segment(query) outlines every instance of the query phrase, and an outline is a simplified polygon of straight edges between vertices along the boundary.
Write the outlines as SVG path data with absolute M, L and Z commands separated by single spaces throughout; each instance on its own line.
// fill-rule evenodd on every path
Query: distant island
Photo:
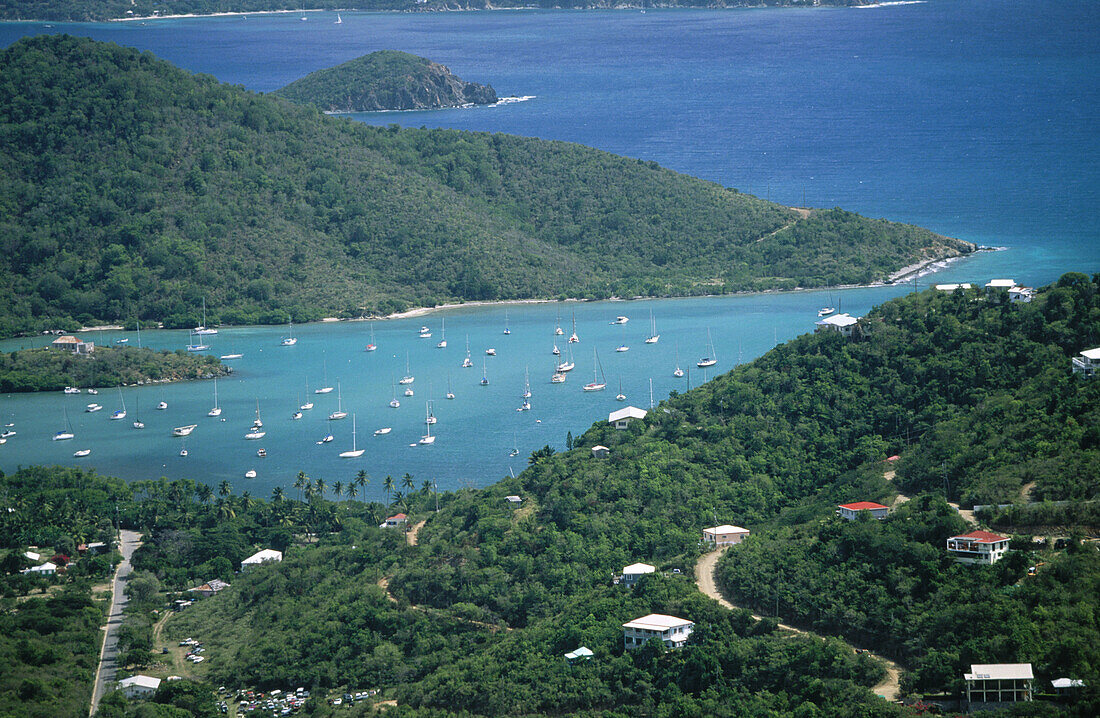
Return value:
M 423 57 L 392 50 L 384 50 L 368 54 L 334 67 L 316 71 L 272 93 L 295 103 L 313 105 L 329 113 L 430 109 L 494 103 L 499 99 L 491 86 L 464 81 L 453 74 L 447 67 Z
M 613 0 L 535 0 L 390 0 L 366 0 L 349 4 L 346 0 L 313 0 L 307 4 L 289 3 L 283 0 L 44 0 L 0 0 L 0 20 L 88 22 L 180 16 L 274 12 L 304 12 L 317 10 L 426 12 L 460 10 L 525 9 L 558 9 L 567 10 L 590 9 L 698 8 L 783 7 L 856 6 L 873 4 L 879 0 L 635 0 L 624 2 Z

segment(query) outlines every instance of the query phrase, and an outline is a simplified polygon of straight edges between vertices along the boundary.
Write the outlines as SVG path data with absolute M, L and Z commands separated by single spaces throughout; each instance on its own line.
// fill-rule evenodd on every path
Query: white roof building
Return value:
M 513 504 L 519 504 L 522 502 L 522 498 L 518 495 L 509 495 L 504 497 L 507 502 Z
M 58 567 L 58 566 L 51 562 L 47 562 L 40 565 L 28 568 L 22 570 L 21 573 L 26 574 L 55 575 Z
M 704 541 L 714 544 L 715 547 L 735 545 L 740 543 L 750 534 L 749 530 L 738 526 L 728 525 L 715 526 L 717 527 L 705 528 L 703 531 L 703 537 Z
M 1013 279 L 992 279 L 984 285 L 986 290 L 995 289 L 1002 289 L 1009 290 L 1017 285 Z
M 971 664 L 971 671 L 963 676 L 967 686 L 967 701 L 971 703 L 998 702 L 1019 702 L 1032 700 L 1032 682 L 1034 678 L 1032 663 L 1020 664 Z
M 610 453 L 610 448 L 600 445 L 596 445 L 591 448 L 592 455 L 596 458 L 607 458 Z
M 827 331 L 835 331 L 846 337 L 850 337 L 858 323 L 858 318 L 852 316 L 846 313 L 826 317 L 815 322 L 815 333 Z
M 655 573 L 656 569 L 653 565 L 642 563 L 636 563 L 622 568 L 622 574 L 620 578 L 620 584 L 632 588 L 639 579 L 644 575 Z
M 633 406 L 629 406 L 624 408 L 610 413 L 607 421 L 617 429 L 626 429 L 632 419 L 644 419 L 648 412 Z
M 41 561 L 41 554 L 35 552 L 29 551 L 24 552 L 24 556 L 28 559 L 32 561 Z
M 668 648 L 675 648 L 683 646 L 692 632 L 695 624 L 691 621 L 673 616 L 661 614 L 650 614 L 624 624 L 624 644 L 627 649 L 637 648 L 643 645 L 652 638 L 659 638 Z
M 161 679 L 144 675 L 136 675 L 119 681 L 118 686 L 128 698 L 141 697 L 148 697 L 155 693 L 161 683 Z
M 1079 374 L 1087 378 L 1091 378 L 1100 372 L 1100 347 L 1081 351 L 1078 356 L 1072 358 L 1071 368 L 1074 374 Z
M 971 283 L 948 283 L 944 284 L 936 284 L 934 288 L 938 291 L 944 291 L 949 292 L 954 291 L 957 289 L 963 289 L 967 290 L 972 288 Z
M 1034 296 L 1034 289 L 1027 287 L 1015 286 L 1009 289 L 1009 296 L 1010 302 L 1017 303 L 1030 303 Z
M 591 660 L 594 656 L 594 652 L 590 649 L 584 646 L 581 646 L 573 651 L 566 653 L 565 656 L 566 660 L 571 663 L 578 660 Z
M 243 560 L 241 563 L 242 570 L 246 570 L 255 566 L 268 562 L 280 562 L 283 558 L 283 552 L 271 549 L 264 549 Z

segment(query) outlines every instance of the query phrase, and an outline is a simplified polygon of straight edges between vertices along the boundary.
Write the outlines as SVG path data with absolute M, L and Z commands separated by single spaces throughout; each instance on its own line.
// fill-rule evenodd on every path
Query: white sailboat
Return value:
M 92 449 L 82 449 L 74 452 L 73 456 L 77 458 L 81 458 L 90 455 Z
M 371 334 L 371 338 L 370 342 L 366 346 L 365 351 L 370 352 L 374 352 L 377 348 L 375 342 L 373 327 L 373 319 L 370 325 Z
M 437 423 L 437 419 L 434 415 L 433 406 L 433 402 L 429 399 L 427 406 L 428 406 L 426 419 L 425 423 L 429 425 L 433 425 Z
M 487 368 L 486 361 L 483 357 L 483 376 L 480 382 L 481 385 L 484 386 L 489 384 L 489 381 L 487 377 Z
M 329 432 L 320 440 L 316 442 L 317 445 L 321 445 L 332 442 L 334 440 L 334 436 L 329 429 Z
M 338 409 L 329 415 L 329 420 L 340 420 L 345 419 L 348 414 L 342 410 L 342 393 L 339 388 L 341 383 L 338 380 Z
M 222 413 L 222 408 L 219 406 L 217 388 L 217 380 L 215 377 L 214 382 L 214 405 L 212 409 L 208 412 L 208 416 L 213 417 L 219 417 Z
M 616 352 L 624 352 L 629 351 L 629 346 L 625 344 L 621 344 L 616 348 Z
M 419 439 L 418 444 L 421 445 L 430 445 L 434 443 L 435 437 L 431 435 L 431 423 L 426 421 L 426 434 Z M 426 409 L 427 417 L 431 416 L 429 407 L 426 403 Z
M 334 24 L 341 24 L 343 23 L 342 18 L 338 12 L 338 17 Z
M 462 363 L 462 368 L 469 368 L 473 367 L 473 363 L 471 358 L 469 344 L 469 339 L 467 334 L 466 339 L 466 352 L 465 357 Z
M 504 335 L 510 335 L 511 331 L 509 327 L 508 317 L 508 313 L 506 309 L 505 314 L 505 328 L 503 332 Z
M 552 351 L 552 355 L 556 356 L 560 356 L 561 352 L 556 343 L 554 343 Z
M 583 391 L 588 392 L 601 391 L 606 388 L 606 380 L 604 377 L 601 382 L 602 367 L 600 365 L 598 358 L 598 354 L 594 347 L 594 381 L 583 386 Z
M 307 402 L 300 405 L 300 410 L 305 411 L 314 409 L 314 403 L 307 400 Z M 307 396 L 308 398 L 309 391 L 308 384 L 308 380 L 307 378 L 305 387 Z
M 415 377 L 411 374 L 409 366 L 409 356 L 407 351 L 406 353 L 406 360 L 405 373 L 403 377 L 399 382 L 399 384 L 404 385 L 408 385 L 414 383 Z
M 263 424 L 260 415 L 259 407 L 257 398 L 256 407 L 256 417 L 251 428 L 244 438 L 247 440 L 257 440 L 262 438 L 267 434 L 262 430 Z
M 144 429 L 145 425 L 140 418 L 140 413 L 138 409 L 138 403 L 135 397 L 135 419 L 132 425 L 134 429 Z
M 325 394 L 333 392 L 333 387 L 327 385 L 327 361 L 323 361 L 323 383 L 326 385 L 319 388 L 314 391 L 315 394 Z
M 550 383 L 566 383 L 567 375 L 559 370 L 555 362 L 555 369 L 551 376 Z
M 389 403 L 390 408 L 400 408 L 400 403 L 396 396 L 396 383 L 391 380 L 391 383 L 393 387 L 393 397 Z
M 67 428 L 57 431 L 53 437 L 53 441 L 69 440 L 74 438 L 75 434 L 67 417 L 67 412 L 63 409 L 63 414 L 66 427 Z
M 509 457 L 516 457 L 519 453 L 518 444 L 515 433 L 514 431 L 513 442 L 513 449 L 509 453 Z
M 357 449 L 356 442 L 356 419 L 353 414 L 353 446 L 352 450 L 339 453 L 339 458 L 357 458 L 363 455 L 365 450 Z
M 682 378 L 684 375 L 684 370 L 680 367 L 679 363 L 678 348 L 678 341 L 676 347 L 676 367 L 672 375 L 677 378 Z
M 172 436 L 177 437 L 184 437 L 190 435 L 197 426 L 198 425 L 183 425 L 185 426 L 174 427 L 171 432 Z
M 110 417 L 111 420 L 120 420 L 125 418 L 127 414 L 124 398 L 121 391 L 121 387 L 119 387 L 120 408 L 114 411 Z
M 206 317 L 205 296 L 202 301 L 202 312 L 203 316 L 202 323 L 193 330 L 196 335 L 216 335 L 219 331 L 214 328 L 210 328 L 206 327 Z
M 621 375 L 619 378 L 619 388 L 618 393 L 615 398 L 616 400 L 621 402 L 626 400 L 626 396 L 623 392 L 622 388 Z
M 650 334 L 644 341 L 644 343 L 649 344 L 654 344 L 659 341 L 660 335 L 656 332 L 655 325 L 655 321 L 653 315 L 652 310 L 650 310 L 651 326 L 651 330 Z
M 293 323 L 291 319 L 289 322 L 288 336 L 281 339 L 281 346 L 295 346 L 298 340 L 293 334 Z
M 568 352 L 566 360 L 557 364 L 557 372 L 564 373 L 571 371 L 575 368 L 575 364 L 572 358 L 571 350 L 567 346 Z
M 194 330 L 191 330 L 189 334 L 189 343 L 185 350 L 193 352 L 205 351 L 209 349 L 209 345 L 203 344 L 200 340 L 196 342 Z
M 572 332 L 568 340 L 568 343 L 575 343 L 579 342 L 579 337 L 577 333 L 576 328 L 575 311 L 573 311 L 572 316 Z
M 448 376 L 448 387 L 446 395 L 446 399 L 451 400 L 455 399 L 455 395 L 452 390 L 451 385 L 451 378 L 449 373 Z
M 445 334 L 445 318 L 446 317 L 442 318 L 441 331 L 441 340 L 436 344 L 437 348 L 447 348 L 447 342 Z
M 529 381 L 529 374 L 528 367 L 525 366 L 525 387 L 523 395 L 523 398 L 531 398 L 532 394 Z
M 560 319 L 560 309 L 557 314 L 555 328 L 554 332 L 555 336 L 559 336 L 564 335 L 564 332 L 560 325 L 561 324 Z
M 711 339 L 710 329 L 708 328 L 707 354 L 696 363 L 699 368 L 704 368 L 713 366 L 717 363 Z

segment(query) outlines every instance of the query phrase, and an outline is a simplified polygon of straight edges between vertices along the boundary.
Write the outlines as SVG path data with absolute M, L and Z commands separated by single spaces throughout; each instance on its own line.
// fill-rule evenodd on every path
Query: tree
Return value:
M 386 491 L 388 500 L 392 494 L 395 488 L 395 482 L 392 476 L 387 475 L 383 482 L 384 490 Z
M 232 486 L 228 480 L 224 480 L 219 483 L 218 494 L 222 497 L 229 497 L 232 493 Z

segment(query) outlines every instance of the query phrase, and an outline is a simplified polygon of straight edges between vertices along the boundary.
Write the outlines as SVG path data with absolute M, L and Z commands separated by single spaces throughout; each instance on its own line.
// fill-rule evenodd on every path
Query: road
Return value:
M 120 552 L 123 558 L 116 569 L 111 585 L 111 603 L 95 681 L 89 715 L 94 715 L 102 698 L 108 687 L 112 687 L 115 681 L 118 635 L 123 619 L 123 614 L 128 600 L 125 594 L 126 584 L 131 571 L 130 559 L 134 552 L 140 545 L 141 533 L 122 529 L 121 534 Z
M 724 549 L 718 549 L 702 556 L 697 563 L 695 569 L 696 584 L 700 592 L 715 600 L 724 607 L 731 610 L 738 608 L 720 594 L 714 580 L 714 575 L 716 564 Z M 869 655 L 882 662 L 888 676 L 871 690 L 877 694 L 891 701 L 898 701 L 900 694 L 899 679 L 900 667 L 894 662 L 880 655 L 868 651 Z M 780 629 L 799 634 L 816 635 L 781 622 L 777 624 Z M 755 620 L 762 620 L 761 615 L 751 614 Z

